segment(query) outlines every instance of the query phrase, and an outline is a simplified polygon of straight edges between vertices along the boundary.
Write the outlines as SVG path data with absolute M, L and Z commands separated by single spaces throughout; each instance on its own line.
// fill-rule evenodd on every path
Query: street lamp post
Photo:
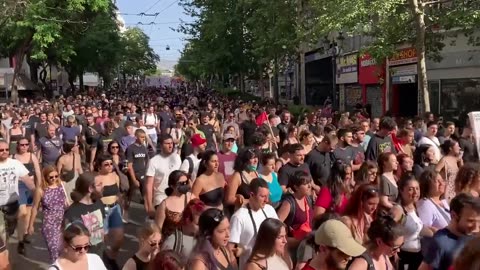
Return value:
M 338 37 L 334 38 L 333 37 L 331 41 L 326 35 L 323 42 L 324 44 L 325 53 L 326 52 L 331 55 L 332 59 L 332 106 L 333 108 L 337 108 L 339 107 L 337 94 L 338 95 L 336 80 L 337 80 L 337 66 L 336 61 L 337 57 L 341 54 L 344 39 L 343 34 L 342 32 L 339 32 Z

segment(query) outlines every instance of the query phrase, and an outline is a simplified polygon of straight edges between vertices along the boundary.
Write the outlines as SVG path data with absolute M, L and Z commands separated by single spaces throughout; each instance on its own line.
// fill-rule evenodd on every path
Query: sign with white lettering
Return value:
M 355 52 L 355 54 L 346 55 L 338 57 L 336 60 L 337 70 L 336 68 L 337 74 L 337 84 L 341 84 L 356 83 L 358 80 L 358 56 Z

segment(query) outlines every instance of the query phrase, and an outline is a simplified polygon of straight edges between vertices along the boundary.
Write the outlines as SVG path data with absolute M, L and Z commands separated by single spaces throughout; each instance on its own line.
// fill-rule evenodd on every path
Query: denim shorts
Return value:
M 19 193 L 19 197 L 18 201 L 20 205 L 26 205 L 31 206 L 33 203 L 33 195 L 31 190 L 21 181 L 19 181 L 18 188 Z
M 121 208 L 119 204 L 115 204 L 113 207 L 105 206 L 106 213 L 106 217 L 104 225 L 105 234 L 106 232 L 107 234 L 109 229 L 114 229 L 123 228 L 122 213 L 122 212 Z

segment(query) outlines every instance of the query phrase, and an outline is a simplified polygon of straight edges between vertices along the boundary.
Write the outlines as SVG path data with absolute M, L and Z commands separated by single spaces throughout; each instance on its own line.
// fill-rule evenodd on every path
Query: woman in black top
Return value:
M 422 174 L 425 169 L 430 168 L 434 169 L 434 168 L 436 164 L 435 157 L 435 153 L 433 149 L 433 146 L 424 144 L 417 147 L 414 153 L 414 163 L 413 172 L 415 176 L 416 179 L 419 179 L 421 174 Z
M 148 270 L 148 265 L 153 259 L 159 250 L 159 245 L 161 238 L 160 230 L 158 226 L 153 222 L 146 222 L 143 226 L 139 231 L 138 236 L 139 244 L 139 248 L 137 252 L 129 259 L 127 261 L 122 269 L 123 270 Z
M 257 178 L 258 176 L 257 170 L 258 166 L 258 155 L 256 151 L 252 148 L 246 148 L 239 152 L 237 157 L 234 163 L 234 173 L 231 178 L 229 183 L 226 188 L 225 200 L 225 204 L 230 205 L 234 205 L 238 208 L 248 203 L 248 199 L 250 198 L 250 194 L 249 185 L 251 180 Z

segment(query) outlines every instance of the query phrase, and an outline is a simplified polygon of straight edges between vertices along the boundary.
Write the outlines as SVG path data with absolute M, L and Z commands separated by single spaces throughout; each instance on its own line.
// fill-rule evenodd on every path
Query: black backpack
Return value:
M 372 259 L 370 255 L 366 252 L 359 256 L 351 259 L 347 265 L 346 269 L 349 269 L 350 265 L 351 265 L 355 258 L 363 258 L 367 263 L 367 269 L 365 270 L 376 270 Z
M 290 205 L 290 210 L 288 215 L 284 222 L 287 226 L 291 227 L 292 224 L 295 216 L 296 206 L 296 200 L 293 194 L 286 194 L 282 200 L 282 204 L 284 202 L 288 202 Z M 313 199 L 311 196 L 307 196 L 307 202 L 310 209 L 313 209 Z

